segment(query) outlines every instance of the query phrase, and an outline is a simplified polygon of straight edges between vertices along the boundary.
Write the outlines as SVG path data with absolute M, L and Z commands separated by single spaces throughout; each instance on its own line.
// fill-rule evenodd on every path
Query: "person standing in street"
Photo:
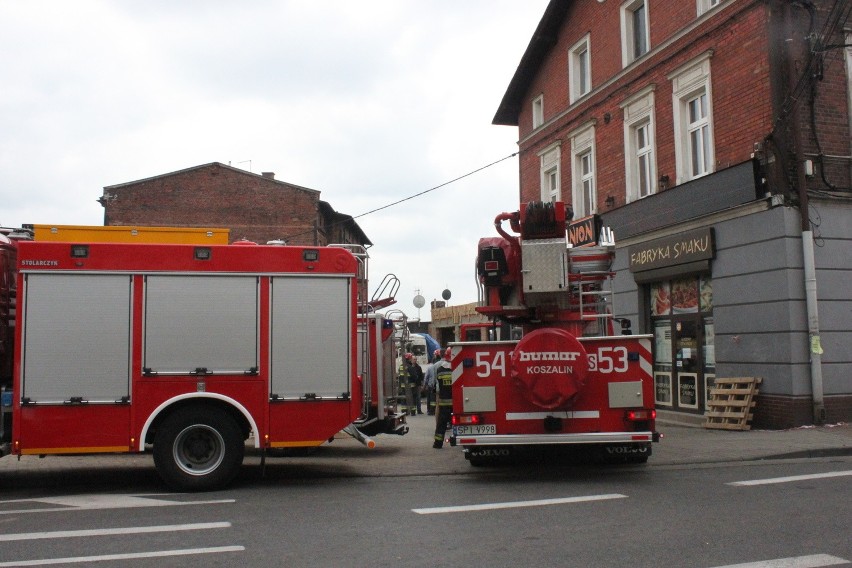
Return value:
M 409 366 L 408 372 L 409 374 L 409 385 L 411 396 L 411 414 L 423 414 L 422 407 L 422 401 L 421 392 L 424 379 L 424 374 L 422 369 L 418 363 L 415 356 L 412 355 L 408 360 Z
M 444 441 L 446 432 L 452 413 L 452 372 L 450 364 L 450 360 L 452 356 L 449 346 L 445 352 L 444 356 L 439 365 L 436 365 L 436 425 L 433 448 L 438 449 L 442 448 Z
M 435 415 L 435 410 L 436 368 L 440 365 L 443 358 L 442 353 L 440 349 L 436 349 L 433 354 L 432 362 L 427 368 L 424 380 L 424 388 L 426 397 L 427 413 L 429 415 Z

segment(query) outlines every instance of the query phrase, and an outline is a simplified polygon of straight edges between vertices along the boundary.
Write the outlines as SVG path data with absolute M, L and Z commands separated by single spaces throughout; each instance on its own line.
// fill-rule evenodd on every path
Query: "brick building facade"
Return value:
M 260 175 L 215 162 L 145 179 L 105 187 L 100 202 L 104 208 L 104 225 L 120 225 L 190 227 L 217 227 L 230 229 L 231 240 L 245 239 L 260 243 L 281 239 L 292 245 L 324 246 L 330 243 L 370 245 L 370 241 L 351 216 L 338 213 L 326 202 L 320 200 L 320 191 L 276 180 L 273 172 L 266 172 Z
M 616 313 L 629 318 L 635 331 L 654 335 L 657 407 L 679 413 L 702 414 L 715 377 L 762 376 L 764 380 L 754 419 L 755 426 L 776 427 L 852 419 L 852 224 L 852 40 L 851 3 L 833 0 L 793 3 L 781 0 L 599 0 L 595 2 L 551 0 L 496 111 L 494 124 L 519 127 L 520 201 L 559 200 L 572 204 L 576 218 L 590 217 L 614 230 L 619 240 L 614 295 Z M 705 254 L 670 254 L 687 242 L 706 247 Z

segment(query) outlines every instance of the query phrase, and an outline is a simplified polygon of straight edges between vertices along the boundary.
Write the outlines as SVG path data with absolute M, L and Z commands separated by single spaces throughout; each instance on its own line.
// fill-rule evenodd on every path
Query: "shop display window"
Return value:
M 669 315 L 671 310 L 670 295 L 670 283 L 666 281 L 652 284 L 651 287 L 651 310 L 652 316 L 662 316 Z
M 655 401 L 657 405 L 664 406 L 672 406 L 672 381 L 671 372 L 655 372 Z
M 698 288 L 696 279 L 694 277 L 675 280 L 671 282 L 671 308 L 673 314 L 681 314 L 698 313 L 699 302 L 698 297 Z

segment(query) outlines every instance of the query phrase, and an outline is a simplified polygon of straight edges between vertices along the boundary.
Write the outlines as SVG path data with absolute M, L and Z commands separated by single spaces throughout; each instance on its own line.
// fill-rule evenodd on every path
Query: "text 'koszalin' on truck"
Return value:
M 651 453 L 651 443 L 660 440 L 655 429 L 651 337 L 643 335 L 613 335 L 611 296 L 613 242 L 599 242 L 593 247 L 571 247 L 566 239 L 566 224 L 572 213 L 563 203 L 530 203 L 519 212 L 498 214 L 495 224 L 499 237 L 480 239 L 476 264 L 481 297 L 477 311 L 500 323 L 523 328 L 522 339 L 452 343 L 453 432 L 450 443 L 464 447 L 465 455 L 474 466 L 513 454 L 517 449 L 546 445 L 577 445 L 610 458 L 643 463 Z M 507 220 L 515 235 L 509 234 L 501 225 Z
M 3 364 L 14 363 L 0 380 L 3 397 L 0 418 L 0 454 L 29 455 L 152 452 L 157 470 L 168 485 L 185 491 L 220 488 L 236 477 L 247 446 L 258 451 L 318 447 L 343 429 L 369 446 L 375 433 L 406 433 L 405 416 L 397 411 L 393 363 L 392 322 L 375 313 L 366 297 L 366 256 L 337 246 L 320 247 L 42 242 L 15 241 L 4 237 L 2 253 L 11 283 L 4 292 L 4 332 L 14 331 L 16 341 L 4 343 Z M 17 309 L 10 317 L 9 303 Z

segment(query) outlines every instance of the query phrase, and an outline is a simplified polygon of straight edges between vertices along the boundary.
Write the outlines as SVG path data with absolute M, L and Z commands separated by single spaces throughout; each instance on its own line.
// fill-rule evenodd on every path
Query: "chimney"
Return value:
M 263 178 L 275 180 L 275 173 L 273 172 L 262 172 L 262 174 L 261 174 Z

